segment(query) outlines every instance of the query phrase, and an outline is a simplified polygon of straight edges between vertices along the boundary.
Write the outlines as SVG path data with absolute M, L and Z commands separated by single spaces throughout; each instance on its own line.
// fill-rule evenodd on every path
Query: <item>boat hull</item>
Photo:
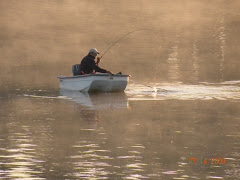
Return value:
M 75 90 L 85 92 L 117 92 L 124 91 L 128 83 L 129 79 L 129 75 L 120 75 L 96 74 L 86 74 L 88 75 L 70 76 L 60 76 L 58 77 L 60 81 L 60 88 L 62 89 Z

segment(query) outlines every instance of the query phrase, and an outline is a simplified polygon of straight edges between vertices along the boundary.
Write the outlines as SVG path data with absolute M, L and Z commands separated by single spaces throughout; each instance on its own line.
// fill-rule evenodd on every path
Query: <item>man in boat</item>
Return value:
M 89 50 L 89 54 L 83 58 L 80 64 L 80 75 L 87 74 L 94 74 L 96 72 L 112 74 L 112 72 L 104 69 L 100 68 L 98 65 L 101 60 L 100 56 L 99 58 L 98 56 L 97 61 L 96 63 L 95 60 L 96 57 L 99 53 L 96 48 L 92 48 Z

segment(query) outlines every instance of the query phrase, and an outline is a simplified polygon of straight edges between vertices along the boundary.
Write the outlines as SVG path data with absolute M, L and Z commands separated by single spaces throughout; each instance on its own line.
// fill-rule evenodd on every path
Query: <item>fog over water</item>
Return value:
M 138 29 L 145 28 L 153 30 L 138 31 L 129 35 L 111 48 L 102 61 L 102 67 L 110 69 L 114 72 L 122 71 L 126 74 L 131 74 L 134 78 L 151 82 L 155 77 L 159 81 L 169 81 L 173 80 L 190 82 L 207 81 L 212 81 L 216 82 L 226 80 L 238 79 L 239 75 L 239 36 L 238 32 L 239 22 L 238 1 L 172 1 L 126 1 L 112 2 L 107 0 L 100 1 L 31 1 L 25 0 L 11 1 L 1 1 L 0 33 L 1 39 L 1 78 L 7 78 L 23 87 L 26 83 L 25 78 L 28 77 L 32 85 L 39 87 L 39 82 L 45 84 L 52 84 L 52 88 L 56 88 L 55 75 L 71 75 L 71 65 L 79 63 L 91 47 L 96 47 L 102 53 L 119 38 L 128 32 Z
M 240 157 L 239 131 L 240 67 L 240 15 L 239 11 L 240 1 L 236 0 L 122 0 L 118 1 L 100 0 L 0 0 L 0 165 L 0 177 L 7 179 L 17 178 L 34 179 L 175 179 L 238 179 L 240 175 L 239 167 Z M 135 30 L 118 42 L 103 57 L 100 67 L 116 73 L 130 74 L 132 80 L 124 93 L 102 94 L 85 94 L 78 92 L 61 91 L 57 77 L 61 75 L 68 76 L 72 75 L 72 65 L 79 63 L 92 47 L 96 47 L 102 55 L 116 40 Z M 226 158 L 226 164 L 190 164 L 188 158 L 195 158 L 200 163 L 200 158 L 206 158 L 210 163 L 212 158 Z M 156 87 L 159 92 L 153 92 L 151 87 Z

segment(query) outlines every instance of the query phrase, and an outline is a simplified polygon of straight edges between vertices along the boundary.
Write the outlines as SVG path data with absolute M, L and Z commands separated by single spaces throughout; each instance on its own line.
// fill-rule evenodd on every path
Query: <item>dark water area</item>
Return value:
M 192 0 L 167 1 L 163 0 L 122 0 L 117 2 L 108 0 L 97 1 L 59 0 L 33 0 L 1 0 L 0 5 L 0 169 L 0 179 L 167 179 L 216 179 L 235 180 L 240 178 L 240 122 L 240 88 L 239 33 L 240 27 L 239 0 L 214 0 L 210 1 Z M 132 77 L 124 93 L 108 93 L 92 94 L 62 90 L 56 77 L 60 75 L 71 76 L 71 65 L 79 63 L 92 47 L 96 47 L 102 54 L 116 41 L 127 33 L 138 29 L 142 29 L 126 36 L 113 46 L 103 57 L 100 66 L 115 73 L 120 71 Z M 156 93 L 151 87 L 157 88 Z

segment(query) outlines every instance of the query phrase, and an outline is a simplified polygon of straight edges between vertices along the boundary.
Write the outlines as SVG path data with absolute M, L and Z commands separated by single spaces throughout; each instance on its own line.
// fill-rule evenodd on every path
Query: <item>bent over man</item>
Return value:
M 112 72 L 104 69 L 100 68 L 98 65 L 101 60 L 101 58 L 99 57 L 97 58 L 97 62 L 95 62 L 95 59 L 99 53 L 96 48 L 92 48 L 89 50 L 89 54 L 83 58 L 80 64 L 80 73 L 81 75 L 85 74 L 89 74 L 97 72 L 104 73 L 112 74 Z

